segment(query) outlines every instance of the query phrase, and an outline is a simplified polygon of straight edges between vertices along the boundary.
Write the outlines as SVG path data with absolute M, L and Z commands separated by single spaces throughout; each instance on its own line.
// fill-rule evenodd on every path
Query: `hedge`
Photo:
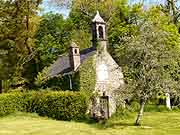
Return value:
M 87 102 L 86 97 L 84 94 L 77 92 L 71 92 L 67 91 L 69 92 L 34 92 L 14 93 L 4 94 L 0 95 L 0 116 L 2 116 L 18 111 L 26 112 L 37 113 L 41 116 L 46 116 L 59 120 L 76 120 L 84 118 L 87 110 Z

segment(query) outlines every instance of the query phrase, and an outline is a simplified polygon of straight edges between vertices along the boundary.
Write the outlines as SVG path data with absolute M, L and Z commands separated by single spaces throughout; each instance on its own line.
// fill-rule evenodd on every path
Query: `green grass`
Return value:
M 58 121 L 40 117 L 35 114 L 30 114 L 18 113 L 4 117 L 0 117 L 0 135 L 180 135 L 180 113 L 176 112 L 151 112 L 149 113 L 145 113 L 145 115 L 143 118 L 142 126 L 138 127 L 137 127 L 133 125 L 136 115 L 137 114 L 131 114 L 132 116 L 127 119 L 119 120 L 114 119 L 109 120 L 107 124 L 103 125 L 97 124 L 89 124 L 81 122 L 72 122 Z

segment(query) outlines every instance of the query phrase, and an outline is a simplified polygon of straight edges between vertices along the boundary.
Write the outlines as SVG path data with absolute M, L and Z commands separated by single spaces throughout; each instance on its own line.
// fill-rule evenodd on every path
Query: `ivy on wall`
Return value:
M 96 80 L 96 69 L 95 56 L 92 56 L 90 57 L 84 61 L 80 68 L 80 91 L 84 92 L 86 95 L 91 96 L 94 90 L 95 90 Z

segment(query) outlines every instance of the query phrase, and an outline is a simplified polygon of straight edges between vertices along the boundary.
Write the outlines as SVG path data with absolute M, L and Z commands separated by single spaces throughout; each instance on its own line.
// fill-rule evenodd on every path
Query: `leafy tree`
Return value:
M 143 20 L 139 20 L 140 24 L 140 28 L 138 36 L 127 37 L 123 37 L 126 39 L 126 44 L 121 44 L 117 50 L 116 56 L 118 57 L 119 64 L 123 66 L 125 78 L 128 86 L 128 90 L 135 94 L 135 97 L 139 98 L 140 104 L 140 110 L 137 117 L 136 126 L 140 124 L 143 113 L 144 107 L 147 100 L 161 91 L 171 93 L 178 90 L 178 83 L 180 79 L 177 72 L 179 69 L 179 56 L 180 52 L 179 47 L 179 40 L 171 40 L 174 36 L 179 37 L 176 27 L 172 24 L 167 23 L 168 17 L 164 15 L 157 9 L 152 9 L 146 13 Z M 156 11 L 155 16 L 153 13 Z M 166 20 L 165 24 L 162 23 Z
M 49 66 L 53 61 L 57 59 L 58 56 L 66 51 L 69 46 L 69 44 L 71 37 L 71 23 L 67 21 L 69 20 L 64 20 L 62 15 L 60 14 L 46 13 L 48 14 L 43 15 L 42 18 L 39 28 L 39 29 L 36 35 L 37 42 L 36 43 L 36 48 L 38 51 L 39 58 L 40 62 L 40 69 L 44 68 L 45 66 Z
M 124 37 L 130 36 L 137 35 L 139 30 L 138 20 L 141 18 L 142 18 L 142 6 L 138 4 L 132 6 L 128 6 L 125 2 L 124 4 L 119 4 L 119 6 L 117 6 L 116 11 L 113 13 L 111 18 L 109 22 L 108 32 L 109 42 L 109 48 L 112 55 L 114 54 L 114 49 L 120 45 L 120 44 L 124 44 L 126 42 L 124 39 Z
M 76 0 L 68 1 L 68 2 L 65 0 L 53 0 L 51 1 L 57 4 L 57 6 L 62 7 L 65 5 L 67 6 L 68 4 L 68 7 L 70 10 L 69 18 L 68 18 L 72 23 L 73 24 L 72 37 L 73 40 L 78 43 L 79 46 L 83 49 L 91 46 L 91 42 L 87 42 L 91 40 L 91 22 L 97 10 L 99 10 L 101 14 L 101 15 L 105 20 L 106 21 L 108 26 L 111 18 L 115 11 L 117 7 L 121 7 L 122 5 L 122 9 L 126 8 L 128 4 L 127 5 L 128 1 L 126 0 L 88 0 L 90 1 L 84 0 Z M 124 12 L 124 11 L 125 10 L 121 11 Z
M 16 54 L 15 48 L 14 46 L 14 42 L 10 40 L 5 40 L 7 41 L 1 41 L 0 44 L 0 93 L 2 93 L 2 81 L 5 80 L 9 79 L 13 73 L 15 69 L 16 59 L 17 59 Z
M 172 23 L 174 23 L 178 28 L 179 30 L 179 23 L 180 15 L 179 4 L 179 0 L 166 0 L 166 1 L 165 5 L 161 5 L 162 9 L 162 11 L 170 16 L 171 18 Z M 180 30 L 179 31 L 180 33 Z
M 42 0 L 5 0 L 7 1 L 4 0 L 0 1 L 0 41 L 2 44 L 1 48 L 6 48 L 7 44 L 12 43 L 13 47 L 16 51 L 16 54 L 18 61 L 14 61 L 16 62 L 16 69 L 12 71 L 14 71 L 13 79 L 14 78 L 19 78 L 13 82 L 17 82 L 20 78 L 26 78 L 26 71 L 30 69 L 27 65 L 31 65 L 32 61 L 35 61 L 32 63 L 36 63 L 36 59 L 34 59 L 35 54 L 34 47 L 34 35 L 36 31 L 36 27 L 38 22 L 38 18 L 37 16 L 38 12 L 38 7 Z M 11 53 L 7 53 L 8 57 L 13 56 L 9 54 Z M 31 76 L 30 78 L 32 78 L 32 73 Z M 3 67 L 6 68 L 8 67 Z

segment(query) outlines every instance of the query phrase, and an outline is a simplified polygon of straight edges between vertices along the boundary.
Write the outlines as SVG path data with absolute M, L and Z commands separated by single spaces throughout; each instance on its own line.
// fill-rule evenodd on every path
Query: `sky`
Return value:
M 50 0 L 43 0 L 43 2 L 41 6 L 43 9 L 42 13 L 40 14 L 48 13 L 46 12 L 51 12 L 51 11 L 55 13 L 59 13 L 63 15 L 64 17 L 68 17 L 69 12 L 70 11 L 64 8 L 58 8 L 54 6 L 49 3 Z
M 156 4 L 163 3 L 166 1 L 164 0 L 144 0 L 145 5 L 148 5 L 146 6 Z M 129 0 L 131 4 L 137 3 L 138 2 L 143 0 Z
M 43 14 L 51 11 L 55 13 L 59 13 L 64 15 L 62 16 L 66 17 L 64 18 L 68 17 L 69 11 L 66 9 L 65 8 L 63 9 L 58 8 L 54 6 L 49 3 L 49 0 L 44 0 L 42 6 L 43 10 L 44 9 L 41 14 Z M 164 3 L 165 0 L 144 0 L 145 6 L 148 6 L 161 3 Z M 134 4 L 142 0 L 129 0 L 130 5 L 131 4 Z

